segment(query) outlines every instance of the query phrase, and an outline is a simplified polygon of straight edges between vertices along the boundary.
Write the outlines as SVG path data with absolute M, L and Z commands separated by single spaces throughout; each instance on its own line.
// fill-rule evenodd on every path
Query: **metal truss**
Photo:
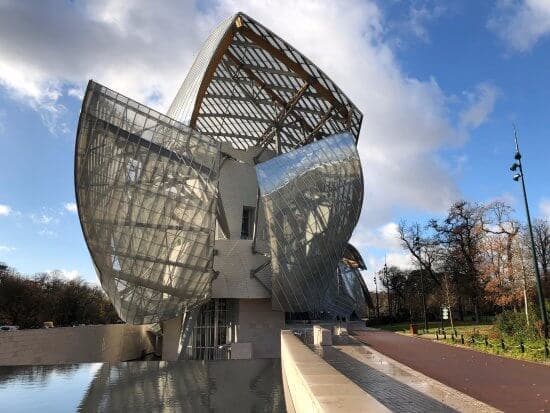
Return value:
M 332 80 L 306 57 L 268 29 L 245 14 L 239 13 L 220 24 L 206 41 L 170 108 L 168 114 L 217 140 L 229 142 L 240 149 L 256 146 L 266 147 L 278 153 L 284 153 L 326 136 L 348 131 L 358 140 L 363 115 Z

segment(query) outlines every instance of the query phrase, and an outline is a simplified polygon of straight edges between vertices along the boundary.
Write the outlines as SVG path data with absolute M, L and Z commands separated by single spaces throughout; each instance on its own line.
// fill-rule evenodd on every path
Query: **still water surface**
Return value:
M 276 359 L 253 360 L 188 361 L 174 362 L 148 361 L 121 363 L 91 363 L 71 365 L 0 367 L 0 412 L 39 412 L 43 413 L 58 412 L 191 412 L 215 411 L 226 412 L 285 412 L 280 360 Z

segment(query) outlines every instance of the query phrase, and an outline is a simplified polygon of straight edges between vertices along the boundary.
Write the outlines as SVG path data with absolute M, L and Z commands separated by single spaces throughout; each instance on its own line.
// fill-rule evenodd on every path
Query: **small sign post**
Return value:
M 449 311 L 448 307 L 444 306 L 442 308 L 442 316 L 443 320 L 448 320 L 449 318 Z

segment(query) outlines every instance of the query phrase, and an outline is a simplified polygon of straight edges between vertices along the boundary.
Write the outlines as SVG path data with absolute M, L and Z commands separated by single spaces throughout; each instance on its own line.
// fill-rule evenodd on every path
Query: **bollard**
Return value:
M 463 334 L 461 334 L 461 344 L 463 344 L 464 346 L 465 343 Z
M 548 343 L 545 339 L 544 345 L 545 351 L 545 356 L 546 358 L 550 356 L 550 352 L 549 350 Z
M 439 341 L 439 335 L 437 330 L 436 333 L 436 340 Z
M 505 344 L 503 339 L 501 339 L 501 347 L 504 351 L 505 349 Z
M 472 335 L 470 340 L 472 345 L 475 344 L 475 340 L 473 335 Z
M 487 347 L 489 345 L 488 342 L 488 338 L 486 335 L 484 338 L 485 346 Z
M 525 351 L 524 343 L 521 341 L 520 342 L 520 348 L 522 353 L 526 352 Z
M 446 333 L 447 332 L 443 331 L 443 337 L 446 341 Z

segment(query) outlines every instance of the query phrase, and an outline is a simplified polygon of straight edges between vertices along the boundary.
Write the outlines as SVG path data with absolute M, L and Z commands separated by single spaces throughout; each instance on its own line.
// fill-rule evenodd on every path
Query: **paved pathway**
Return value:
M 374 331 L 354 330 L 355 337 L 380 352 L 405 365 L 470 396 L 506 412 L 550 412 L 550 367 L 534 363 L 510 359 L 402 335 L 385 331 Z
M 334 336 L 334 346 L 312 347 L 316 352 L 334 367 L 391 410 L 397 412 L 421 413 L 426 412 L 473 412 L 477 413 L 492 412 L 496 410 L 474 399 L 389 359 L 383 355 L 353 339 L 342 338 Z

